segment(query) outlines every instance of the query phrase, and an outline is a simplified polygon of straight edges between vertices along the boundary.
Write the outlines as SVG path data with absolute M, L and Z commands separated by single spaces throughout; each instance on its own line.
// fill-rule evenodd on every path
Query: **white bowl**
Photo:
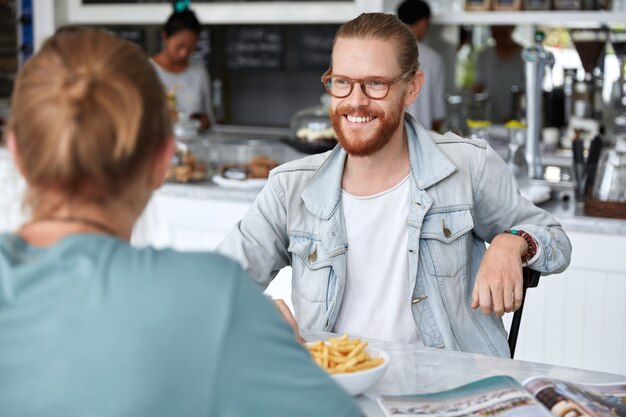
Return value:
M 332 374 L 331 376 L 345 391 L 354 396 L 362 393 L 375 385 L 383 376 L 389 364 L 389 356 L 385 351 L 368 346 L 365 350 L 373 358 L 383 358 L 383 363 L 373 368 L 368 369 L 351 373 L 346 373 Z

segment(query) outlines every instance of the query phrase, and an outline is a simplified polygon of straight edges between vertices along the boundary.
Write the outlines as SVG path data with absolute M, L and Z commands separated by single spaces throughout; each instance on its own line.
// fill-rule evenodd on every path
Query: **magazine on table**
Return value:
M 553 417 L 626 417 L 626 382 L 605 384 L 593 384 L 575 383 L 544 377 L 529 378 L 522 384 L 510 376 L 493 376 L 450 390 L 433 393 L 397 396 L 382 396 L 377 399 L 386 416 L 423 417 L 471 417 L 476 416 L 503 417 L 534 416 Z

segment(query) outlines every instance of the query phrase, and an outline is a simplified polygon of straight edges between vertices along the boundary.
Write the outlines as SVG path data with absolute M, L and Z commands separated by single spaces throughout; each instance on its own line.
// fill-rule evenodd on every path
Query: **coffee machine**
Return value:
M 610 42 L 619 63 L 619 77 L 614 83 L 611 92 L 611 97 L 607 108 L 609 113 L 605 116 L 607 132 L 607 137 L 611 144 L 616 136 L 626 134 L 626 81 L 625 76 L 626 54 L 626 31 L 613 29 L 610 34 Z
M 579 136 L 587 142 L 600 132 L 600 127 L 603 123 L 605 106 L 602 97 L 604 75 L 602 64 L 597 64 L 604 52 L 609 33 L 606 28 L 599 29 L 570 29 L 570 35 L 581 61 L 585 74 L 582 80 L 576 78 L 573 72 L 566 73 L 565 84 L 570 86 L 566 90 L 566 107 L 570 111 L 569 116 L 568 131 L 565 136 L 570 139 Z

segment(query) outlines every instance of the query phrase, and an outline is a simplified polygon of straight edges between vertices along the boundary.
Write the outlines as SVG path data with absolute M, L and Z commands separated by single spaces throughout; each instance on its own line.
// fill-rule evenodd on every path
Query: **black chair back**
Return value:
M 526 299 L 526 291 L 528 288 L 537 287 L 541 274 L 540 272 L 531 269 L 525 266 L 522 271 L 523 275 L 523 296 L 522 303 L 519 309 L 515 311 L 513 317 L 509 333 L 508 341 L 510 349 L 511 358 L 514 358 L 514 356 L 521 319 L 525 301 Z

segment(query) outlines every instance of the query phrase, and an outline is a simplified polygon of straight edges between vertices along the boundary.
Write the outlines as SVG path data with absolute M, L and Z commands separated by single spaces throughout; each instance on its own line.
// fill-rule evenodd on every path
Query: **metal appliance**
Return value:
M 612 46 L 619 63 L 619 77 L 612 86 L 610 102 L 607 108 L 609 113 L 606 118 L 607 137 L 609 138 L 611 143 L 615 142 L 615 138 L 619 135 L 626 134 L 626 82 L 624 70 L 626 63 L 626 30 L 619 30 L 613 29 L 610 34 L 610 42 Z
M 566 98 L 569 102 L 568 106 L 571 112 L 569 116 L 569 127 L 570 133 L 566 136 L 571 137 L 575 136 L 574 131 L 580 129 L 582 137 L 586 142 L 598 134 L 603 121 L 605 108 L 602 97 L 604 75 L 603 66 L 598 64 L 600 58 L 604 52 L 609 32 L 606 28 L 598 29 L 570 29 L 570 35 L 581 61 L 585 73 L 584 80 L 570 79 L 571 85 L 570 95 Z
M 545 35 L 542 31 L 535 32 L 535 43 L 522 51 L 522 57 L 526 63 L 527 121 L 527 132 L 525 148 L 525 154 L 528 167 L 528 176 L 532 179 L 540 179 L 543 175 L 543 169 L 540 154 L 540 139 L 542 124 L 542 84 L 546 66 L 552 67 L 554 64 L 554 56 L 548 51 L 544 49 L 542 45 Z

